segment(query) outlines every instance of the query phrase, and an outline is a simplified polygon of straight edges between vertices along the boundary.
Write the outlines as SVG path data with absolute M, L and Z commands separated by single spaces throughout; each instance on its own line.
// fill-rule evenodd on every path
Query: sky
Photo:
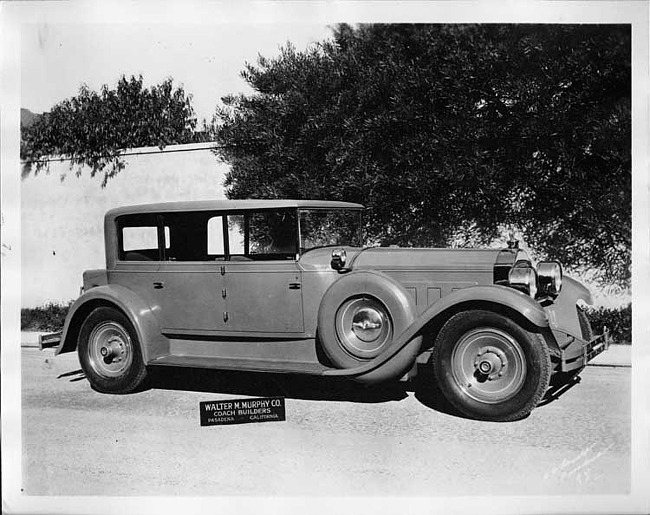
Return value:
M 255 62 L 259 53 L 267 57 L 279 55 L 279 48 L 289 41 L 299 50 L 331 36 L 331 30 L 324 24 L 287 23 L 197 24 L 60 24 L 36 23 L 23 25 L 21 56 L 21 106 L 37 113 L 48 111 L 54 104 L 77 94 L 82 83 L 97 91 L 104 84 L 114 87 L 122 74 L 127 76 L 142 74 L 146 86 L 157 84 L 169 77 L 193 96 L 193 105 L 198 118 L 210 120 L 220 98 L 226 94 L 251 91 L 239 74 L 246 62 Z

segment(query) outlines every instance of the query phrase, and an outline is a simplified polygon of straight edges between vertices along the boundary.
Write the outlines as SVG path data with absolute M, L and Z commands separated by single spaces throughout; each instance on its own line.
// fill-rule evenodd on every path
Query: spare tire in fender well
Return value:
M 416 308 L 414 300 L 401 284 L 386 274 L 375 271 L 358 271 L 344 275 L 329 287 L 323 296 L 318 313 L 318 332 L 320 345 L 335 366 L 342 368 L 354 368 L 371 361 L 378 353 L 364 357 L 350 353 L 337 330 L 337 321 L 342 316 L 340 312 L 342 306 L 348 305 L 353 299 L 367 300 L 372 309 L 373 305 L 380 313 L 387 314 L 385 323 L 390 333 L 386 342 L 380 350 L 380 355 L 392 347 L 395 341 L 416 319 Z M 402 376 L 413 364 L 419 348 L 419 344 L 410 345 L 407 352 L 399 352 L 382 366 L 383 373 L 375 376 L 382 376 L 382 380 Z M 356 379 L 364 382 L 364 376 Z

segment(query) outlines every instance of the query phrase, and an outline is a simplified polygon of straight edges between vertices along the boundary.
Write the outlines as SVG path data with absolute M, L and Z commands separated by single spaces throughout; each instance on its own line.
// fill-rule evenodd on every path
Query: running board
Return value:
M 322 375 L 324 371 L 330 369 L 320 363 L 308 362 L 276 361 L 267 360 L 222 358 L 170 355 L 158 358 L 147 365 L 158 366 L 173 366 L 195 368 L 231 370 L 260 372 L 283 373 L 291 373 L 317 375 Z

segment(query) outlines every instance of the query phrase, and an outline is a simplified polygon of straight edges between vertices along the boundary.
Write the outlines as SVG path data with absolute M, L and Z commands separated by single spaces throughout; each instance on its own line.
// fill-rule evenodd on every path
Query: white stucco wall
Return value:
M 105 189 L 100 188 L 102 177 L 89 178 L 89 170 L 84 170 L 82 177 L 77 178 L 67 162 L 52 162 L 49 174 L 42 173 L 35 177 L 31 176 L 21 181 L 21 307 L 35 307 L 50 301 L 65 302 L 78 297 L 83 271 L 92 268 L 104 268 L 105 264 L 103 241 L 103 216 L 108 209 L 119 206 L 160 201 L 224 199 L 223 181 L 229 166 L 218 162 L 206 145 L 179 145 L 168 147 L 161 152 L 156 148 L 136 149 L 132 152 L 155 152 L 151 154 L 126 156 L 126 169 L 109 181 Z M 588 282 L 597 306 L 615 307 L 631 301 L 629 292 L 613 295 Z M 62 173 L 67 175 L 63 182 L 60 178 Z
M 108 183 L 105 189 L 101 188 L 102 177 L 90 178 L 89 170 L 84 169 L 82 177 L 77 178 L 67 162 L 51 162 L 50 173 L 29 177 L 21 181 L 21 269 L 22 307 L 34 307 L 50 301 L 66 302 L 78 296 L 83 270 L 105 267 L 103 240 L 103 215 L 110 208 L 127 205 L 163 201 L 190 200 L 205 200 L 223 198 L 223 179 L 229 167 L 220 163 L 205 145 L 180 145 L 168 147 L 160 153 L 157 148 L 134 150 L 156 152 L 152 154 L 126 156 L 126 168 Z M 61 173 L 67 174 L 65 180 L 61 181 Z

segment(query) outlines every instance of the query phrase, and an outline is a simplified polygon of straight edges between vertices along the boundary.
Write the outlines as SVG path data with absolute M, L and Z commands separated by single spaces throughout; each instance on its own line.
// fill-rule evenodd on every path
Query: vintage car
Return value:
M 513 242 L 504 249 L 442 249 L 362 247 L 362 205 L 342 202 L 295 200 L 244 200 L 165 203 L 116 208 L 105 214 L 106 269 L 84 272 L 82 294 L 70 309 L 62 332 L 42 338 L 42 346 L 57 346 L 56 354 L 78 350 L 81 366 L 92 387 L 99 392 L 126 393 L 141 388 L 152 366 L 190 367 L 345 377 L 367 384 L 413 377 L 419 365 L 430 366 L 440 391 L 463 416 L 504 422 L 525 417 L 542 400 L 553 378 L 578 374 L 590 359 L 610 345 L 606 334 L 595 338 L 579 303 L 592 301 L 586 287 L 564 275 L 558 262 L 541 262 L 534 268 L 527 254 Z

